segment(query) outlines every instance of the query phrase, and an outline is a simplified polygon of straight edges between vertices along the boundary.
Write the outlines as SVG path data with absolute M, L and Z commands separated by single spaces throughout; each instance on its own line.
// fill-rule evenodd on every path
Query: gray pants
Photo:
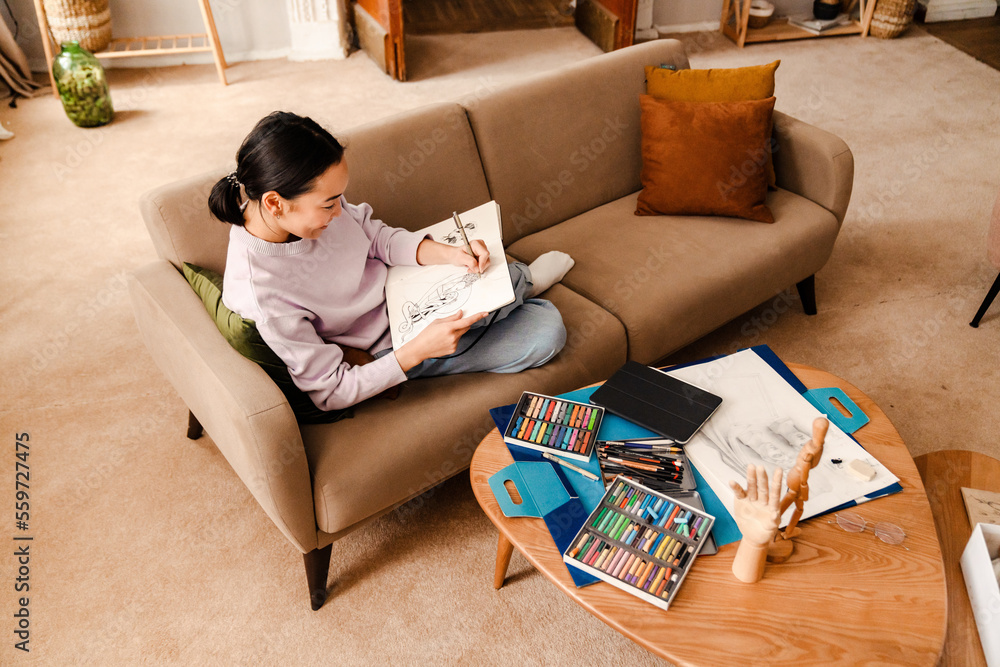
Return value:
M 532 285 L 530 271 L 524 263 L 512 262 L 508 264 L 515 296 L 515 301 L 479 321 L 460 339 L 455 353 L 444 358 L 427 359 L 405 373 L 409 379 L 472 372 L 513 373 L 545 364 L 562 349 L 566 341 L 566 331 L 559 311 L 551 302 L 541 299 L 524 299 L 524 295 Z

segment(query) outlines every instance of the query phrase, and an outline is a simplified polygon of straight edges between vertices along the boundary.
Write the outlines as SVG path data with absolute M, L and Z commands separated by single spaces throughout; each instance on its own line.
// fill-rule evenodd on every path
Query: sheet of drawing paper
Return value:
M 465 268 L 454 266 L 389 266 L 386 284 L 386 298 L 393 346 L 396 350 L 413 338 L 434 320 L 451 315 L 461 309 L 464 317 L 479 312 L 490 312 L 513 302 L 515 298 L 502 244 L 500 210 L 494 201 L 458 214 L 470 243 L 477 239 L 483 241 L 490 253 L 491 265 L 484 274 L 469 274 Z M 462 248 L 464 243 L 453 219 L 450 218 L 420 231 L 437 241 Z
M 811 435 L 811 424 L 821 413 L 752 350 L 746 350 L 706 363 L 669 371 L 669 374 L 722 397 L 723 404 L 685 447 L 685 452 L 722 502 L 732 512 L 734 497 L 728 482 L 733 479 L 745 486 L 747 464 L 765 465 L 771 475 L 778 465 L 788 473 L 794 465 L 798 452 Z M 830 423 L 820 463 L 808 475 L 809 499 L 804 506 L 803 520 L 815 516 L 898 482 L 898 478 L 834 424 Z M 847 465 L 854 459 L 865 461 L 876 470 L 875 477 L 866 483 L 848 473 Z M 782 518 L 781 527 L 785 526 L 794 510 L 794 503 Z

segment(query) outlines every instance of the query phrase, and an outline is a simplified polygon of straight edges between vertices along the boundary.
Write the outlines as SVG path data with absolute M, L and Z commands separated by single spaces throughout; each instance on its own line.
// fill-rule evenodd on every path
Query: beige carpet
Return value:
M 280 61 L 238 64 L 229 71 L 231 86 L 221 87 L 211 66 L 111 72 L 118 119 L 103 130 L 74 129 L 52 97 L 21 101 L 17 110 L 0 107 L 0 120 L 18 136 L 0 144 L 2 279 L 2 429 L 7 442 L 0 480 L 1 538 L 13 536 L 13 434 L 26 430 L 31 436 L 31 654 L 14 656 L 12 633 L 14 558 L 0 558 L 0 663 L 72 664 L 282 664 L 443 663 L 650 664 L 660 662 L 583 611 L 515 553 L 507 586 L 497 593 L 490 586 L 497 533 L 479 511 L 463 474 L 438 489 L 421 507 L 390 515 L 333 545 L 332 598 L 318 614 L 309 611 L 301 559 L 268 520 L 207 437 L 193 443 L 184 437 L 187 410 L 148 357 L 135 329 L 122 275 L 155 257 L 136 206 L 140 192 L 232 160 L 239 142 L 258 118 L 277 107 L 309 114 L 336 131 L 440 99 L 473 99 L 485 90 L 598 53 L 572 29 L 414 38 L 407 44 L 413 83 L 391 83 L 360 53 L 343 62 L 297 64 Z M 833 257 L 818 276 L 819 315 L 766 303 L 674 356 L 677 361 L 767 342 L 785 359 L 824 367 L 856 384 L 884 408 L 915 455 L 938 449 L 972 449 L 1000 457 L 996 435 L 1000 385 L 1000 303 L 976 331 L 967 325 L 997 271 L 985 259 L 986 222 L 1000 182 L 1000 73 L 916 29 L 897 40 L 843 38 L 751 46 L 742 51 L 711 33 L 687 37 L 693 65 L 701 68 L 783 60 L 777 75 L 778 108 L 843 136 L 856 155 L 855 195 Z

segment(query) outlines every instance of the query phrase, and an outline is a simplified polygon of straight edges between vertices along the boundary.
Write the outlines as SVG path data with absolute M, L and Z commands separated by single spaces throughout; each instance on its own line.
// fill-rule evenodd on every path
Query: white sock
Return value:
M 575 264 L 574 260 L 566 253 L 559 251 L 551 251 L 541 255 L 529 265 L 533 285 L 525 297 L 531 298 L 543 292 L 561 280 Z

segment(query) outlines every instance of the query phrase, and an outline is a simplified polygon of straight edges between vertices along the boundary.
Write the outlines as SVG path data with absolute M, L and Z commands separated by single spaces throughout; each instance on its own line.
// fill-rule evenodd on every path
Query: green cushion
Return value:
M 324 411 L 318 408 L 309 397 L 295 386 L 283 361 L 270 349 L 257 330 L 254 321 L 245 319 L 227 308 L 222 301 L 223 277 L 217 272 L 184 262 L 183 271 L 185 278 L 201 299 L 220 332 L 233 348 L 245 357 L 258 364 L 278 386 L 286 397 L 292 409 L 300 423 L 331 423 L 353 415 L 351 410 Z

